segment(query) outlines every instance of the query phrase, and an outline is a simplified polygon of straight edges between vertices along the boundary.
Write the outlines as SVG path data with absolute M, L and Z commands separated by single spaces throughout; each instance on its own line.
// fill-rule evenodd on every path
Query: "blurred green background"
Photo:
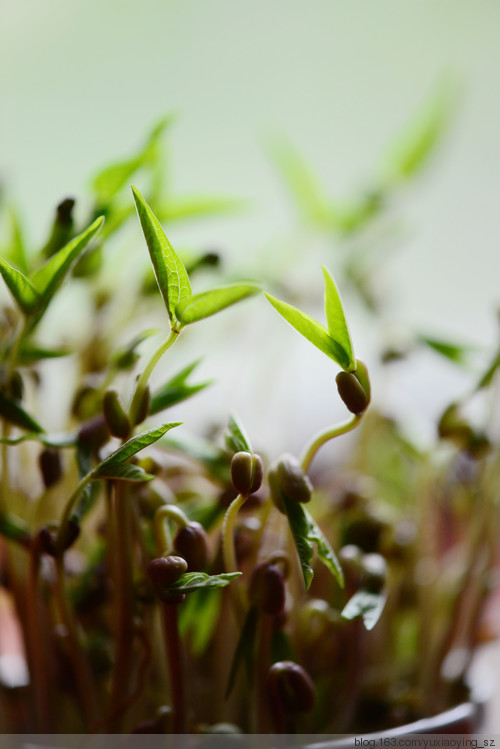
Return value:
M 32 242 L 40 246 L 46 236 L 55 204 L 67 195 L 81 196 L 92 175 L 105 163 L 126 156 L 136 148 L 153 122 L 168 111 L 180 116 L 169 135 L 171 175 L 176 194 L 213 194 L 247 198 L 249 208 L 239 215 L 194 224 L 165 226 L 174 248 L 186 244 L 222 249 L 236 270 L 256 276 L 290 240 L 311 256 L 307 273 L 320 281 L 319 260 L 308 235 L 295 236 L 293 207 L 269 155 L 268 139 L 286 136 L 315 169 L 331 198 L 347 199 L 367 187 L 383 155 L 405 127 L 420 113 L 445 80 L 454 83 L 454 106 L 449 128 L 430 165 L 403 190 L 393 231 L 395 250 L 379 290 L 394 296 L 398 321 L 442 335 L 487 343 L 493 342 L 500 270 L 498 202 L 500 183 L 499 4 L 495 2 L 383 0 L 379 2 L 312 0 L 307 2 L 211 0 L 100 0 L 2 0 L 0 34 L 2 182 L 11 199 L 16 199 L 30 228 Z M 294 398 L 304 393 L 311 374 L 302 369 L 306 356 L 316 368 L 319 387 L 333 378 L 330 364 L 303 343 L 289 365 Z M 279 347 L 293 345 L 294 337 L 269 310 L 259 311 L 251 308 L 273 340 L 281 339 L 273 358 L 268 346 L 263 352 L 275 369 L 282 366 Z M 252 387 L 242 354 L 219 392 L 236 380 Z M 265 428 L 271 434 L 286 404 L 277 389 Z M 229 405 L 244 411 L 248 396 L 240 386 Z M 320 426 L 325 417 L 312 400 L 303 407 Z M 419 385 L 429 392 L 429 380 L 419 376 L 409 387 L 406 399 L 414 399 L 412 388 Z M 264 414 L 248 409 L 249 428 L 254 429 Z M 363 340 L 365 324 L 354 320 L 354 340 Z M 245 350 L 259 351 L 256 334 Z M 254 385 L 254 394 L 263 390 L 262 376 Z M 146 252 L 137 230 L 137 252 Z M 201 337 L 212 335 L 208 322 Z M 215 355 L 206 371 L 213 373 Z

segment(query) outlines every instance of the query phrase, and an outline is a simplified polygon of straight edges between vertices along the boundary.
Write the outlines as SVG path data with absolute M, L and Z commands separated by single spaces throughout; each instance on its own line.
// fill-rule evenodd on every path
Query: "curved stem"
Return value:
M 320 448 L 326 443 L 332 439 L 353 430 L 360 422 L 364 414 L 354 414 L 350 419 L 335 426 L 326 429 L 317 434 L 305 448 L 301 458 L 301 467 L 306 474 L 313 459 Z
M 188 519 L 179 507 L 172 505 L 166 505 L 159 508 L 155 513 L 153 522 L 154 530 L 154 534 L 157 550 L 160 555 L 165 555 L 171 552 L 173 546 L 171 534 L 168 525 L 167 520 L 173 520 L 181 528 L 186 527 L 189 523 Z
M 134 424 L 139 410 L 140 405 L 150 377 L 156 365 L 165 352 L 171 347 L 179 335 L 180 331 L 171 330 L 170 335 L 153 354 L 139 378 L 131 403 L 129 411 L 129 417 L 132 424 Z

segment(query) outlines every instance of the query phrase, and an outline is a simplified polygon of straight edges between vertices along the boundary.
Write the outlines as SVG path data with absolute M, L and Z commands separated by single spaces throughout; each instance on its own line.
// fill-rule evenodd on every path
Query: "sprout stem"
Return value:
M 156 365 L 164 354 L 173 344 L 180 334 L 180 330 L 171 330 L 169 337 L 165 340 L 153 354 L 139 378 L 131 403 L 129 411 L 129 417 L 132 424 L 134 424 L 150 377 Z
M 364 414 L 354 414 L 352 418 L 335 426 L 326 429 L 317 434 L 305 448 L 301 458 L 301 466 L 304 472 L 307 473 L 313 459 L 320 448 L 326 443 L 332 439 L 351 431 L 359 424 Z
M 155 513 L 153 522 L 155 541 L 158 553 L 161 555 L 165 555 L 171 552 L 173 546 L 171 534 L 168 525 L 167 520 L 172 520 L 178 524 L 181 528 L 186 527 L 189 523 L 188 519 L 180 508 L 173 505 L 166 505 L 159 508 Z

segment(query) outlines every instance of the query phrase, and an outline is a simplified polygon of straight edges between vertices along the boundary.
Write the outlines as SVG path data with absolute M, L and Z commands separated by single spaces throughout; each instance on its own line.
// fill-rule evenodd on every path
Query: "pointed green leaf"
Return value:
M 260 288 L 254 284 L 246 283 L 248 284 L 233 284 L 217 288 L 204 292 L 189 296 L 177 304 L 175 312 L 177 318 L 182 324 L 187 325 L 210 316 L 244 299 L 255 295 L 260 292 Z
M 228 430 L 226 434 L 226 443 L 229 449 L 236 453 L 239 452 L 246 452 L 253 453 L 253 452 L 249 438 L 244 427 L 234 414 L 229 417 Z
M 265 295 L 268 300 L 284 319 L 301 334 L 321 351 L 331 358 L 344 369 L 349 369 L 350 365 L 349 357 L 345 351 L 329 334 L 325 327 L 320 324 L 308 315 L 295 307 L 276 298 L 267 293 Z
M 43 432 L 42 427 L 19 405 L 17 401 L 0 392 L 0 417 L 20 428 L 33 432 Z
M 478 382 L 476 386 L 476 390 L 480 390 L 489 387 L 494 379 L 498 370 L 500 367 L 500 351 L 495 354 L 493 359 L 484 372 L 480 377 Z
M 205 590 L 225 587 L 233 580 L 241 576 L 242 572 L 224 573 L 215 575 L 211 575 L 201 572 L 184 573 L 176 582 L 163 589 L 165 595 L 185 593 L 189 593 L 198 590 Z
M 172 406 L 190 397 L 210 385 L 214 381 L 207 381 L 194 385 L 187 384 L 186 380 L 198 364 L 200 360 L 197 361 L 187 366 L 173 377 L 152 395 L 151 404 L 149 414 L 153 415 Z
M 24 545 L 30 540 L 30 532 L 28 527 L 23 520 L 10 513 L 0 514 L 0 535 L 12 541 L 18 542 Z
M 227 452 L 209 440 L 196 436 L 183 433 L 175 436 L 169 436 L 162 438 L 161 445 L 170 450 L 173 450 L 189 456 L 203 464 L 209 475 L 224 483 L 230 482 L 230 459 Z
M 166 423 L 158 428 L 143 433 L 133 437 L 126 442 L 104 460 L 94 469 L 93 474 L 103 470 L 107 466 L 111 464 L 124 462 L 141 450 L 159 440 L 167 431 L 180 425 L 182 422 Z
M 49 303 L 71 269 L 87 246 L 90 241 L 99 230 L 105 220 L 102 216 L 93 222 L 89 227 L 73 239 L 53 256 L 40 268 L 30 276 L 30 280 L 38 291 L 42 298 L 44 309 Z
M 344 586 L 344 579 L 342 569 L 334 552 L 315 521 L 300 503 L 290 499 L 286 496 L 282 496 L 283 501 L 298 554 L 303 574 L 306 590 L 310 587 L 314 574 L 310 564 L 313 557 L 313 542 L 317 547 L 318 557 L 337 580 L 340 586 Z
M 117 349 L 110 357 L 110 364 L 117 369 L 123 370 L 131 368 L 136 363 L 139 358 L 139 355 L 136 351 L 137 347 L 145 340 L 149 337 L 159 332 L 157 329 L 149 329 L 137 336 L 128 344 Z
M 133 194 L 142 228 L 148 247 L 152 264 L 160 291 L 163 297 L 172 326 L 174 330 L 180 328 L 176 316 L 176 307 L 181 300 L 191 295 L 191 289 L 188 276 L 184 266 L 172 248 L 158 220 L 137 189 L 132 187 Z
M 12 266 L 4 260 L 0 258 L 0 270 L 5 282 L 21 311 L 25 314 L 30 314 L 40 306 L 41 302 L 41 298 L 38 292 L 30 280 L 23 273 Z
M 444 357 L 455 363 L 465 365 L 467 362 L 468 355 L 472 353 L 475 350 L 475 346 L 460 344 L 419 335 L 417 337 L 419 341 Z
M 11 236 L 9 246 L 8 258 L 25 274 L 28 274 L 28 263 L 25 243 L 22 228 L 22 224 L 19 215 L 13 207 L 9 212 L 10 224 L 10 232 Z
M 73 353 L 68 349 L 50 349 L 38 346 L 28 342 L 23 342 L 21 348 L 19 355 L 19 363 L 26 366 L 37 362 L 44 359 L 49 359 L 65 357 Z
M 139 466 L 128 463 L 117 462 L 101 465 L 93 471 L 93 477 L 101 479 L 107 479 L 120 480 L 132 482 L 144 482 L 151 481 L 154 477 Z
M 206 591 L 200 590 L 189 596 L 179 611 L 179 628 L 181 637 L 189 636 L 189 647 L 193 655 L 201 655 L 207 649 L 217 625 L 222 602 L 222 592 L 217 590 Z
M 374 593 L 364 590 L 358 590 L 348 602 L 341 613 L 342 618 L 349 620 L 361 617 L 364 625 L 367 630 L 371 630 L 380 618 L 386 602 L 386 595 L 382 593 Z
M 224 699 L 228 699 L 233 689 L 236 678 L 241 666 L 245 663 L 245 668 L 249 684 L 252 682 L 253 666 L 255 659 L 255 650 L 257 635 L 259 616 L 258 608 L 255 605 L 250 607 L 244 621 L 233 657 Z
M 171 116 L 165 118 L 154 127 L 145 144 L 135 156 L 113 164 L 105 168 L 95 176 L 92 183 L 92 187 L 99 203 L 104 205 L 110 202 L 121 189 L 128 183 L 135 172 L 152 161 L 156 153 L 156 150 L 159 139 L 168 125 L 173 121 L 173 117 Z
M 354 355 L 351 339 L 342 304 L 338 290 L 332 277 L 328 270 L 323 265 L 323 270 L 325 286 L 325 310 L 328 328 L 331 338 L 335 340 L 343 350 L 349 362 L 348 370 L 353 372 L 356 368 L 356 361 Z

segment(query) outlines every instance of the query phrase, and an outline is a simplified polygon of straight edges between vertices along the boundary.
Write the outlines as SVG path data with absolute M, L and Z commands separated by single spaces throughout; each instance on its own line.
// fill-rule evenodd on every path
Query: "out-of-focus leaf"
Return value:
M 331 337 L 341 346 L 349 363 L 349 370 L 353 372 L 356 368 L 356 361 L 354 356 L 351 338 L 339 293 L 335 283 L 329 271 L 323 265 L 323 270 L 325 286 L 325 311 L 329 333 Z
M 310 586 L 314 575 L 311 563 L 313 556 L 313 544 L 316 544 L 318 557 L 337 580 L 340 586 L 344 586 L 344 578 L 342 569 L 334 552 L 318 526 L 302 504 L 282 495 L 283 502 L 301 565 L 306 591 Z
M 189 279 L 186 270 L 170 244 L 158 220 L 137 189 L 132 187 L 139 217 L 148 248 L 153 267 L 159 288 L 164 300 L 173 330 L 179 329 L 179 322 L 176 317 L 176 307 L 181 300 L 192 295 Z
M 175 313 L 178 320 L 185 325 L 190 324 L 210 316 L 242 300 L 260 293 L 260 288 L 255 284 L 245 283 L 247 284 L 233 284 L 222 287 L 215 288 L 208 291 L 193 295 L 183 299 L 176 305 Z
M 22 344 L 19 354 L 19 364 L 26 366 L 44 359 L 48 359 L 61 358 L 70 355 L 72 351 L 64 348 L 56 349 L 50 349 L 38 346 L 30 342 L 24 341 Z
M 1 417 L 10 423 L 18 427 L 26 430 L 30 432 L 43 432 L 42 428 L 19 404 L 15 399 L 11 398 L 4 393 L 0 392 L 0 417 Z
M 188 219 L 203 218 L 239 212 L 246 208 L 246 201 L 233 198 L 228 198 L 208 196 L 197 196 L 199 197 L 171 198 L 156 207 L 156 215 L 161 222 L 170 222 Z
M 6 438 L 0 438 L 0 444 L 16 445 L 26 441 L 36 441 L 45 446 L 57 448 L 74 447 L 77 443 L 77 434 L 49 434 L 34 432 L 29 432 L 16 437 Z
M 42 298 L 33 284 L 21 271 L 16 269 L 3 259 L 0 259 L 0 270 L 5 282 L 21 311 L 26 315 L 30 314 L 41 306 Z
M 330 225 L 332 218 L 332 211 L 327 197 L 311 167 L 293 146 L 282 138 L 271 143 L 271 154 L 278 169 L 285 181 L 297 208 L 307 222 L 322 227 Z
M 211 575 L 201 572 L 183 573 L 177 581 L 161 589 L 162 594 L 167 597 L 171 595 L 185 594 L 200 590 L 208 590 L 226 587 L 233 580 L 241 576 L 242 572 L 224 573 L 215 575 Z
M 173 377 L 153 394 L 149 414 L 153 415 L 172 406 L 173 405 L 187 399 L 208 386 L 212 384 L 213 380 L 207 381 L 193 385 L 187 384 L 186 380 L 201 360 L 197 360 L 183 369 Z
M 154 477 L 139 466 L 128 463 L 119 462 L 102 465 L 92 472 L 95 478 L 104 479 L 121 480 L 131 482 L 144 482 L 151 481 Z
M 419 341 L 441 355 L 455 363 L 462 365 L 466 363 L 468 356 L 477 348 L 471 345 L 465 345 L 419 335 L 417 337 Z
M 136 351 L 137 347 L 145 340 L 149 337 L 159 332 L 157 329 L 149 329 L 137 336 L 128 344 L 121 347 L 111 354 L 110 360 L 110 364 L 117 369 L 124 370 L 129 369 L 137 362 L 139 355 Z
M 500 367 L 500 350 L 495 356 L 493 360 L 481 376 L 476 387 L 477 391 L 478 390 L 486 388 L 490 386 L 497 372 Z
M 133 175 L 141 168 L 152 163 L 155 157 L 159 140 L 165 130 L 174 120 L 174 116 L 168 116 L 159 122 L 153 129 L 139 153 L 132 157 L 108 166 L 95 176 L 92 183 L 93 190 L 99 203 L 104 205 L 110 202 L 124 186 L 128 184 Z
M 185 434 L 181 435 L 163 437 L 160 444 L 166 448 L 177 451 L 186 456 L 186 455 L 202 463 L 210 475 L 214 478 L 226 484 L 230 481 L 230 457 L 227 452 L 210 441 L 197 436 Z
M 231 415 L 229 419 L 227 432 L 225 436 L 226 446 L 235 453 L 240 452 L 246 452 L 253 453 L 250 440 L 244 427 L 235 415 Z
M 353 595 L 344 608 L 341 613 L 343 619 L 352 620 L 361 617 L 364 625 L 367 630 L 371 630 L 380 618 L 386 602 L 386 595 L 383 593 L 375 593 L 364 590 L 359 590 Z
M 0 535 L 10 540 L 23 544 L 29 541 L 30 535 L 29 529 L 23 520 L 9 513 L 0 514 Z
M 8 247 L 8 259 L 23 273 L 28 276 L 29 270 L 25 242 L 23 234 L 21 221 L 19 215 L 15 209 L 11 209 L 9 212 L 10 234 L 10 241 Z
M 321 351 L 331 358 L 345 370 L 349 370 L 350 364 L 349 358 L 342 346 L 332 338 L 326 328 L 317 322 L 311 317 L 295 307 L 276 298 L 265 292 L 266 298 L 285 320 L 301 334 Z
M 226 699 L 230 696 L 240 667 L 244 664 L 249 684 L 251 684 L 253 669 L 259 613 L 256 606 L 251 606 L 245 618 L 232 661 L 231 667 L 225 694 Z

